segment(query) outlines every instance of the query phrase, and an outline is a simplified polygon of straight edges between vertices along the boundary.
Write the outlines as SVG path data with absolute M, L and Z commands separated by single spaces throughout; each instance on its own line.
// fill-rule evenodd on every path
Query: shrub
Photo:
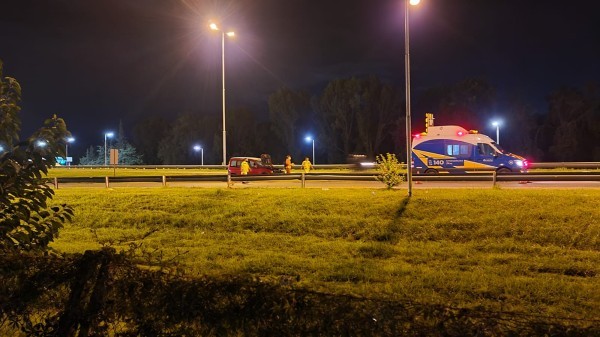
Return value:
M 387 189 L 391 189 L 399 184 L 404 181 L 403 169 L 401 164 L 397 159 L 395 154 L 386 153 L 386 155 L 378 155 L 376 159 L 378 166 L 378 173 L 377 180 L 380 181 L 386 185 Z
M 47 174 L 49 168 L 56 164 L 55 158 L 65 146 L 66 138 L 70 135 L 63 120 L 55 115 L 44 122 L 44 126 L 37 131 L 26 141 L 19 141 L 20 121 L 18 115 L 20 108 L 21 87 L 14 78 L 2 77 L 2 64 L 0 60 L 0 250 L 14 249 L 23 250 L 45 249 L 57 235 L 64 222 L 70 220 L 73 214 L 72 209 L 65 205 L 48 207 L 47 200 L 53 198 L 54 192 L 45 182 L 42 176 Z

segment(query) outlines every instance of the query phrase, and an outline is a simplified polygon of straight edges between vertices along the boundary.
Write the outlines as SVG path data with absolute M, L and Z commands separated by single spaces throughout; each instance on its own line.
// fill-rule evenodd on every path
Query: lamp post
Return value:
M 114 134 L 113 132 L 106 132 L 104 135 L 104 166 L 107 166 L 107 138 L 111 138 L 115 135 Z
M 201 152 L 201 163 L 202 167 L 204 165 L 203 160 L 203 147 L 202 147 L 199 145 L 194 145 L 193 148 L 196 153 L 199 151 Z
M 494 121 L 493 120 L 492 125 L 496 127 L 496 143 L 499 144 L 499 128 L 501 123 L 499 122 L 501 121 Z
M 74 137 L 70 137 L 66 139 L 65 146 L 65 162 L 68 166 L 69 165 L 68 158 L 68 147 L 69 143 L 71 143 L 75 141 L 75 139 Z
M 315 154 L 315 140 L 311 136 L 307 136 L 306 138 L 305 136 L 305 141 L 310 142 L 312 142 L 312 157 L 313 165 L 317 164 L 316 163 Z
M 226 98 L 225 91 L 225 36 L 232 37 L 236 34 L 232 31 L 226 32 L 222 30 L 214 23 L 210 23 L 209 27 L 213 30 L 221 31 L 222 39 L 221 43 L 222 59 L 222 114 L 223 132 L 222 136 L 223 142 L 223 158 L 222 165 L 226 165 L 227 161 L 226 154 L 226 101 L 225 96 Z
M 409 37 L 409 4 L 414 6 L 419 4 L 420 0 L 405 0 L 405 72 L 406 108 L 406 130 L 407 170 L 408 198 L 412 196 L 412 163 L 411 154 L 412 150 L 411 119 L 410 83 L 410 66 Z

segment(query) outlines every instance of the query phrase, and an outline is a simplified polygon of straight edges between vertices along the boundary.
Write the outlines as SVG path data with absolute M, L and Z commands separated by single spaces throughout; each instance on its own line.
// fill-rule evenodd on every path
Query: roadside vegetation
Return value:
M 190 188 L 150 189 L 74 189 L 57 190 L 54 202 L 70 204 L 75 210 L 73 222 L 66 225 L 51 247 L 60 253 L 78 253 L 107 246 L 125 249 L 146 233 L 153 233 L 141 241 L 140 250 L 147 254 L 159 254 L 163 261 L 176 261 L 178 270 L 188 277 L 250 275 L 265 281 L 292 282 L 294 286 L 317 291 L 389 300 L 409 300 L 421 303 L 500 312 L 506 311 L 564 319 L 574 319 L 577 325 L 599 325 L 597 310 L 600 306 L 600 215 L 598 190 L 418 190 L 409 203 L 399 191 L 376 190 L 254 189 L 235 190 Z

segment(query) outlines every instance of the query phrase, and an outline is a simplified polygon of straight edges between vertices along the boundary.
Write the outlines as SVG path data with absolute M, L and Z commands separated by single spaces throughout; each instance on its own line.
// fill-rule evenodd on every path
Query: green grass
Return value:
M 149 251 L 160 251 L 165 259 L 176 258 L 189 276 L 249 273 L 265 279 L 294 279 L 303 287 L 323 291 L 390 299 L 409 299 L 420 302 L 586 319 L 598 318 L 597 311 L 600 304 L 600 190 L 417 190 L 408 203 L 404 191 L 357 189 L 265 189 L 143 188 L 97 189 L 71 188 L 56 191 L 55 202 L 66 202 L 75 208 L 76 218 L 62 230 L 59 239 L 51 246 L 58 251 L 70 253 L 99 248 L 101 242 L 125 248 L 127 239 L 153 229 L 158 231 L 143 240 L 143 248 Z

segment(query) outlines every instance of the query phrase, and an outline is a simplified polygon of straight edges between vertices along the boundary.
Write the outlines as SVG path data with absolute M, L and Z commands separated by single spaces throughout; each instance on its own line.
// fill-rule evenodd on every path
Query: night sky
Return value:
M 404 83 L 403 0 L 85 0 L 5 0 L 0 5 L 0 57 L 4 62 L 4 75 L 17 78 L 23 88 L 22 117 L 24 136 L 40 126 L 43 120 L 55 113 L 64 118 L 77 141 L 71 151 L 82 154 L 88 146 L 102 144 L 104 131 L 116 131 L 121 119 L 130 135 L 131 126 L 146 116 L 160 115 L 172 118 L 183 112 L 221 114 L 221 34 L 207 28 L 211 19 L 236 33 L 236 38 L 226 40 L 227 107 L 250 107 L 260 116 L 268 114 L 267 97 L 281 86 L 318 93 L 332 79 L 373 73 L 403 89 Z M 496 88 L 499 96 L 519 93 L 543 112 L 547 95 L 562 86 L 581 87 L 587 83 L 600 80 L 600 1 L 588 0 L 422 0 L 420 5 L 411 9 L 411 71 L 413 99 L 425 88 L 451 84 L 470 77 L 485 78 Z M 425 112 L 415 107 L 412 115 L 421 120 Z

